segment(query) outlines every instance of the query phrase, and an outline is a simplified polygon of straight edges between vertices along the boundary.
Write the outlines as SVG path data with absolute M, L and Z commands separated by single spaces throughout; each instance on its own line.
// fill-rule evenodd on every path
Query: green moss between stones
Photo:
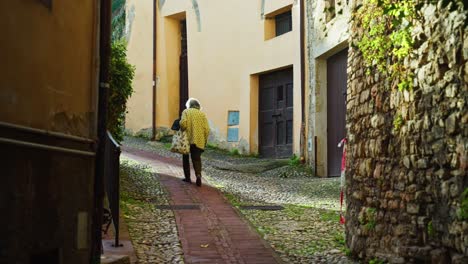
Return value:
M 461 220 L 468 220 L 468 188 L 465 188 L 465 189 L 461 197 L 461 204 L 458 215 Z

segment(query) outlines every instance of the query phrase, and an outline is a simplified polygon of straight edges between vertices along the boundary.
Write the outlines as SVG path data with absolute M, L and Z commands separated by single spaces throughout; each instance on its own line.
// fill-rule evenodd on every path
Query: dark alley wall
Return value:
M 2 28 L 2 40 L 0 44 L 0 195 L 0 263 L 51 263 L 90 263 L 91 231 L 93 210 L 94 156 L 95 151 L 98 74 L 98 6 L 100 1 L 87 0 L 73 1 L 30 0 L 26 1 L 0 1 L 0 24 Z
M 91 243 L 91 225 L 93 189 L 94 160 L 92 156 L 85 156 L 18 147 L 12 145 L 0 144 L 0 162 L 2 167 L 0 190 L 0 206 L 2 214 L 0 221 L 0 263 L 34 263 L 88 263 L 90 258 L 89 251 Z M 90 145 L 82 143 L 72 143 L 84 151 L 90 151 Z M 68 146 L 71 142 L 54 139 L 55 145 Z M 35 140 L 38 144 L 42 140 Z
M 362 258 L 387 260 L 392 263 L 468 263 L 468 219 L 462 216 L 461 203 L 468 198 L 461 195 L 468 187 L 467 165 L 468 159 L 468 30 L 466 22 L 467 11 L 461 6 L 451 8 L 442 6 L 442 0 L 436 5 L 424 4 L 420 10 L 421 17 L 415 23 L 412 33 L 415 44 L 414 52 L 404 63 L 414 74 L 414 89 L 399 91 L 391 81 L 386 80 L 379 74 L 366 75 L 362 54 L 357 48 L 357 41 L 361 38 L 363 29 L 357 19 L 352 19 L 350 31 L 351 36 L 348 64 L 348 84 L 347 125 L 349 141 L 347 168 L 347 243 L 352 252 Z M 363 1 L 355 1 L 354 8 L 358 7 Z M 453 3 L 463 1 L 449 1 Z

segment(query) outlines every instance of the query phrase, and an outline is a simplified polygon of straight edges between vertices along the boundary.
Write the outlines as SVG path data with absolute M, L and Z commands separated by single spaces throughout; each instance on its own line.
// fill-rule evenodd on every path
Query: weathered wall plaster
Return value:
M 98 62 L 95 58 L 94 50 L 97 44 L 96 18 L 94 1 L 54 1 L 52 10 L 46 9 L 39 1 L 28 1 L 0 2 L 2 29 L 2 38 L 9 41 L 1 41 L 2 61 L 0 68 L 2 75 L 0 79 L 0 121 L 47 130 L 53 130 L 83 137 L 94 138 L 96 82 L 96 66 Z M 65 119 L 55 119 L 61 113 L 84 121 L 75 126 L 73 122 L 69 122 Z
M 326 12 L 329 0 L 320 0 L 318 1 L 306 1 L 307 29 L 307 36 L 308 80 L 306 92 L 308 99 L 307 120 L 308 128 L 307 141 L 311 146 L 308 150 L 308 162 L 312 167 L 317 160 L 317 168 L 316 175 L 321 176 L 328 176 L 327 167 L 327 58 L 348 47 L 347 41 L 349 36 L 349 22 L 351 9 L 350 6 L 352 1 L 339 0 L 335 1 L 336 9 L 336 13 L 333 18 L 329 18 L 329 11 Z M 317 137 L 317 145 L 315 145 L 315 137 Z M 315 148 L 317 155 L 315 158 Z

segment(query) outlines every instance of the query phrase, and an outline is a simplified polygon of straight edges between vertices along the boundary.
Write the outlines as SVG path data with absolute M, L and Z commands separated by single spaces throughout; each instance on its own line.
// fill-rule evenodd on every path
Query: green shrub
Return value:
M 217 144 L 208 142 L 206 145 L 207 150 L 208 149 L 211 149 L 216 150 L 214 149 L 219 149 L 219 148 Z
M 172 140 L 173 136 L 163 136 L 160 140 L 160 142 L 164 143 L 168 143 L 171 144 L 172 142 Z
M 234 156 L 240 156 L 240 153 L 238 149 L 236 148 L 234 148 L 230 150 L 230 154 Z
M 301 164 L 300 156 L 299 158 L 297 155 L 293 154 L 294 155 L 290 158 L 289 163 L 290 166 L 300 166 Z
M 369 264 L 383 264 L 384 262 L 382 260 L 376 259 L 371 259 L 369 262 Z
M 129 64 L 126 55 L 126 42 L 123 40 L 119 40 L 112 43 L 111 50 L 110 73 L 110 89 L 108 106 L 107 125 L 108 130 L 112 133 L 113 137 L 119 142 L 122 141 L 125 134 L 124 121 L 125 123 L 126 106 L 128 98 L 132 95 L 133 91 L 132 84 L 135 72 L 135 67 Z

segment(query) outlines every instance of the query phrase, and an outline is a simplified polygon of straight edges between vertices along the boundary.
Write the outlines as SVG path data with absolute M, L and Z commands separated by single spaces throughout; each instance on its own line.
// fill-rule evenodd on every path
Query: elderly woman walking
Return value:
M 201 172 L 202 168 L 201 155 L 204 151 L 210 131 L 206 115 L 201 110 L 200 102 L 196 99 L 190 97 L 186 104 L 187 109 L 182 112 L 182 116 L 180 122 L 180 128 L 184 131 L 186 131 L 190 146 L 190 154 L 193 166 L 196 176 L 196 185 L 201 187 Z M 191 184 L 189 154 L 183 156 L 183 166 L 185 178 L 182 180 Z

